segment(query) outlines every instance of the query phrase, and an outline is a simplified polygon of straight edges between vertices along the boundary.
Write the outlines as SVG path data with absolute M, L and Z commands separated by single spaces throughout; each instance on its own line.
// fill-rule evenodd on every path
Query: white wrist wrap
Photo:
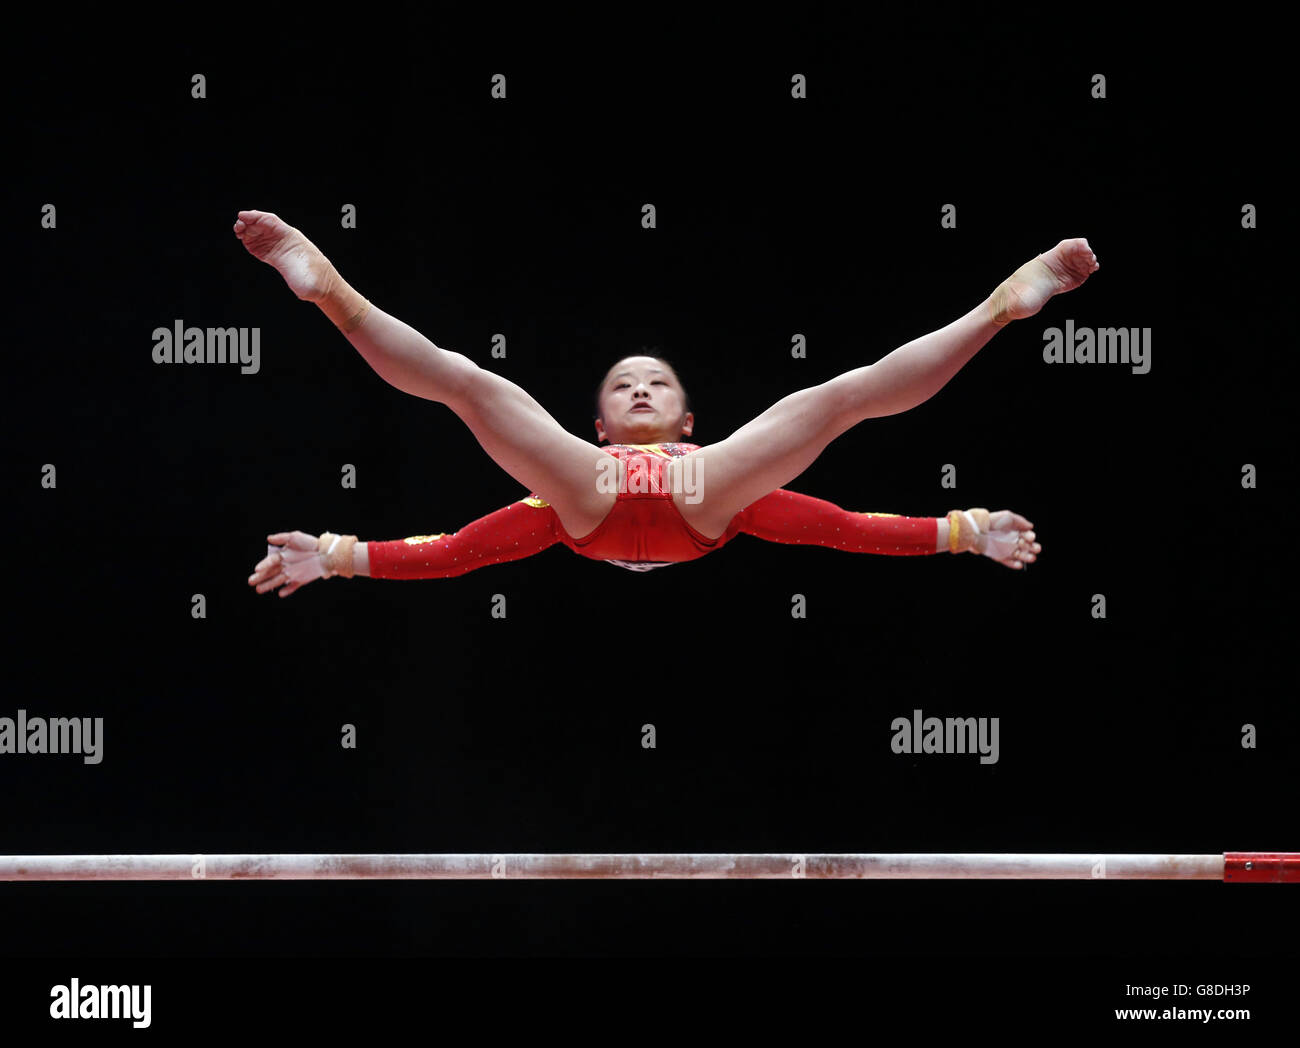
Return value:
M 288 546 L 268 545 L 268 556 L 278 553 L 285 573 L 292 582 L 304 583 L 319 578 L 328 578 L 343 574 L 351 578 L 350 564 L 353 545 L 356 541 L 354 536 L 344 536 L 326 531 L 318 539 L 318 547 L 315 551 L 294 549 Z M 339 551 L 338 567 L 331 567 L 331 558 L 341 541 L 347 543 L 347 548 Z
M 950 552 L 974 552 L 1000 561 L 1012 555 L 1017 548 L 1021 535 L 1019 530 L 991 530 L 991 516 L 986 509 L 976 508 L 969 510 L 953 510 L 948 515 L 950 533 L 949 546 Z

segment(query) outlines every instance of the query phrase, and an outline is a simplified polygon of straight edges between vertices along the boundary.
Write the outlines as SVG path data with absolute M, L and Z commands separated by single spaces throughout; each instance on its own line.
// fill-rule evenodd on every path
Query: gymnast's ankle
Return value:
M 366 318 L 371 307 L 371 303 L 350 286 L 338 273 L 331 263 L 324 279 L 325 292 L 322 297 L 316 300 L 317 305 L 342 333 L 348 334 L 360 327 Z

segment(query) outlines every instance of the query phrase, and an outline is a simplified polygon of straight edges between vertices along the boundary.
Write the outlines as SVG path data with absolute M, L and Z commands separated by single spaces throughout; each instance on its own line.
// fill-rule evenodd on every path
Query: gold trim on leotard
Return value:
M 439 540 L 445 537 L 447 533 L 438 533 L 440 534 L 414 536 L 403 539 L 405 543 L 413 545 L 427 543 Z
M 660 444 L 629 444 L 621 446 L 634 448 L 641 451 L 649 453 L 657 454 L 663 457 L 670 458 L 674 457 L 665 451 Z
M 538 497 L 534 496 L 529 496 L 519 501 L 529 506 L 535 508 L 547 508 L 550 504 Z

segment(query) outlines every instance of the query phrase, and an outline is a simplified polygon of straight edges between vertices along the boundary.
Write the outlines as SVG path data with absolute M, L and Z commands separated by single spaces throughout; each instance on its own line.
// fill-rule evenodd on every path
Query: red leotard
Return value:
M 610 445 L 601 449 L 626 462 L 626 490 L 619 491 L 612 511 L 593 532 L 577 541 L 567 534 L 551 506 L 534 494 L 469 524 L 453 534 L 435 534 L 367 544 L 371 578 L 454 577 L 490 564 L 518 560 L 560 542 L 581 555 L 634 570 L 647 570 L 697 558 L 722 547 L 740 532 L 778 543 L 818 545 L 851 551 L 895 555 L 919 555 L 936 553 L 938 518 L 850 512 L 829 502 L 780 488 L 751 504 L 733 518 L 725 533 L 714 540 L 705 539 L 682 518 L 665 480 L 663 468 L 668 460 L 698 449 L 694 444 L 669 443 L 653 445 Z
M 595 530 L 576 540 L 556 520 L 560 541 L 583 556 L 604 560 L 632 570 L 645 570 L 697 558 L 717 548 L 726 538 L 709 539 L 700 534 L 684 519 L 673 498 L 665 468 L 672 459 L 684 456 L 700 446 L 684 443 L 663 443 L 648 445 L 610 445 L 601 449 L 626 464 L 624 484 L 611 511 Z

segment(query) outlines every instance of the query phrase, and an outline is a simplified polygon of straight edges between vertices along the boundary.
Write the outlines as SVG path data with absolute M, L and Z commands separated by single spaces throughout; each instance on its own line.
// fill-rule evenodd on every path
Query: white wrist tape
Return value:
M 321 560 L 323 576 L 327 578 L 337 575 L 338 571 L 332 571 L 325 567 L 329 562 L 329 558 L 340 541 L 342 537 L 340 534 L 334 534 L 330 543 L 326 550 L 323 554 L 318 554 Z
M 324 556 L 320 551 L 300 550 L 284 546 L 268 545 L 268 555 L 279 553 L 283 569 L 291 581 L 303 583 L 319 578 L 328 578 L 338 573 L 325 570 L 325 558 L 339 541 L 342 536 L 335 534 Z
M 1022 532 L 1018 530 L 991 530 L 991 519 L 987 510 L 981 508 L 970 510 L 954 510 L 948 516 L 950 531 L 950 550 L 975 552 L 1000 561 L 1009 557 L 1017 550 Z

